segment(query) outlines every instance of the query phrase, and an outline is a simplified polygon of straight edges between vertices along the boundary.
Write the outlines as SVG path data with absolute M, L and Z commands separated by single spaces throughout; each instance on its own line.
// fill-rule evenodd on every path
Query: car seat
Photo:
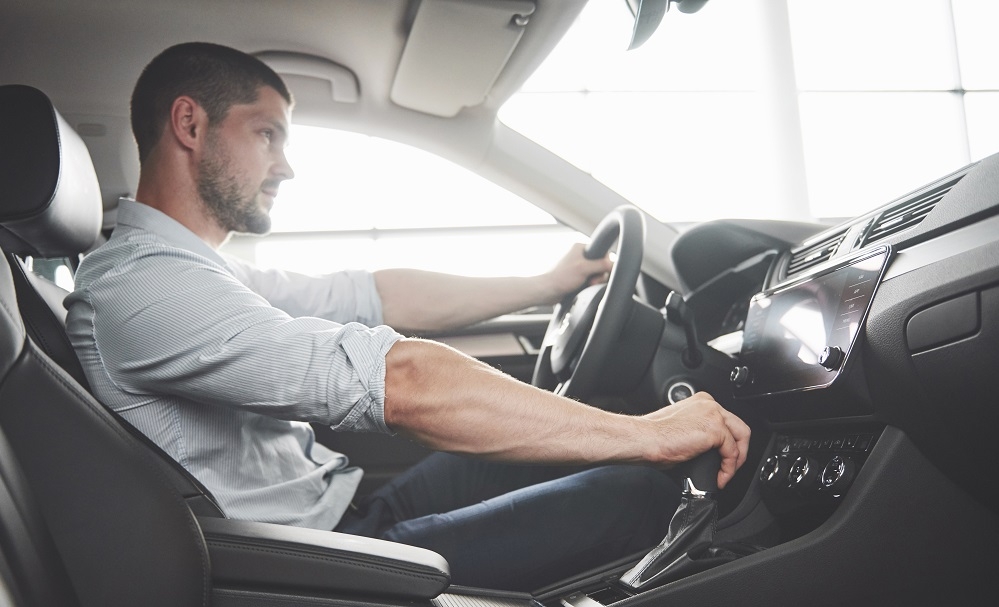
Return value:
M 87 148 L 40 90 L 20 85 L 0 85 L 0 250 L 10 263 L 0 263 L 0 604 L 35 605 L 137 606 L 302 604 L 342 606 L 344 597 L 367 593 L 366 604 L 378 604 L 380 597 L 426 600 L 439 594 L 449 584 L 448 563 L 431 551 L 335 533 L 226 519 L 207 490 L 151 441 L 93 398 L 63 365 L 80 367 L 65 335 L 58 297 L 43 298 L 31 281 L 20 255 L 75 255 L 89 247 L 100 228 L 100 195 Z M 29 332 L 21 316 L 30 314 L 49 348 L 70 347 L 58 365 Z M 15 288 L 14 274 L 22 272 L 26 279 Z

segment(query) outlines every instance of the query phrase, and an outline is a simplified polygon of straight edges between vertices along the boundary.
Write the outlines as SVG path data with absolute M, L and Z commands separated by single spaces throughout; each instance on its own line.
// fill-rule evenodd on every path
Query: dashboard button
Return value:
M 864 434 L 859 436 L 857 445 L 857 449 L 861 451 L 867 451 L 871 445 L 873 440 L 873 436 L 868 434 Z
M 667 391 L 667 399 L 670 404 L 675 404 L 683 400 L 691 397 L 695 392 L 693 386 L 689 383 L 683 381 L 679 381 L 672 384 Z
M 778 435 L 775 440 L 775 447 L 777 451 L 783 452 L 787 452 L 789 449 L 789 437 L 782 435 Z

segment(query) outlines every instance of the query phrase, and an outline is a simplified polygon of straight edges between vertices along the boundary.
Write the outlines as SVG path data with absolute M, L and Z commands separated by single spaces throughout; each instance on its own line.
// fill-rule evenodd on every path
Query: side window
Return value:
M 69 259 L 65 258 L 56 258 L 48 259 L 27 257 L 25 261 L 28 269 L 35 274 L 44 278 L 54 283 L 60 287 L 68 291 L 72 291 L 74 287 L 73 269 Z
M 226 251 L 265 267 L 275 267 L 315 274 L 350 268 L 374 269 L 408 267 L 466 275 L 531 275 L 547 270 L 578 237 L 577 233 L 556 223 L 554 218 L 519 197 L 465 169 L 432 154 L 399 143 L 343 131 L 294 125 L 287 154 L 296 177 L 282 184 L 272 212 L 272 233 L 265 237 L 235 236 L 226 244 Z

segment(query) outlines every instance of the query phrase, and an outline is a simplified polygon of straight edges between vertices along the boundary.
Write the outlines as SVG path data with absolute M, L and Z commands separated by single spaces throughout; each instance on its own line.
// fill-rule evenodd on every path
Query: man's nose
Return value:
M 294 178 L 295 174 L 283 151 L 279 153 L 279 158 L 274 170 L 275 175 L 285 180 L 289 180 Z

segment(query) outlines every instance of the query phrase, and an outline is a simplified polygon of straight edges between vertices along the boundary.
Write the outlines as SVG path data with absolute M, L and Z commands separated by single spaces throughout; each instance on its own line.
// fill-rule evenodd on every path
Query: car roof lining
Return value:
M 96 160 L 107 206 L 113 206 L 118 195 L 134 191 L 137 162 L 127 150 L 133 145 L 128 120 L 128 102 L 135 79 L 149 60 L 167 46 L 187 40 L 208 40 L 256 53 L 265 51 L 302 54 L 338 64 L 356 75 L 360 94 L 356 105 L 329 101 L 328 86 L 305 82 L 302 76 L 290 76 L 298 104 L 295 122 L 331 125 L 420 145 L 428 133 L 435 139 L 430 148 L 463 147 L 464 165 L 476 164 L 486 157 L 485 149 L 469 150 L 464 129 L 480 130 L 483 122 L 493 123 L 497 110 L 537 67 L 539 51 L 548 54 L 586 2 L 577 0 L 555 7 L 544 5 L 534 12 L 519 44 L 479 106 L 466 109 L 452 127 L 441 133 L 439 120 L 429 130 L 421 113 L 405 110 L 388 100 L 419 2 L 414 0 L 371 1 L 367 0 L 299 1 L 291 13 L 284 4 L 258 0 L 217 0 L 208 4 L 199 0 L 179 0 L 166 4 L 153 1 L 96 0 L 79 2 L 0 0 L 6 26 L 0 24 L 0 55 L 5 58 L 0 81 L 27 84 L 45 91 L 65 116 L 79 118 L 74 122 L 98 125 L 86 139 L 100 157 L 124 156 L 119 162 Z M 431 67 L 414 65 L 416 73 L 435 74 Z M 86 52 L 100 39 L 101 54 Z M 107 69 L 107 56 L 114 57 L 114 70 Z

